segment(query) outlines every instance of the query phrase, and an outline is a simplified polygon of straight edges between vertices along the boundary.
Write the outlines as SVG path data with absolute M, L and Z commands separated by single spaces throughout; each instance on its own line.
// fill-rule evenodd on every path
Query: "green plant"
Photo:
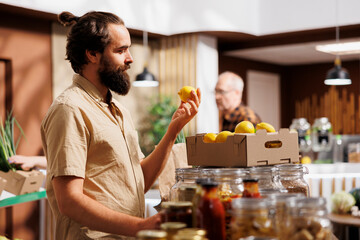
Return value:
M 171 120 L 174 113 L 177 109 L 177 105 L 174 105 L 171 98 L 166 96 L 162 97 L 160 101 L 158 100 L 153 101 L 153 102 L 149 109 L 149 118 L 146 120 L 149 121 L 149 125 L 144 129 L 142 134 L 145 139 L 142 145 L 142 151 L 147 155 L 152 151 L 154 147 L 158 144 L 166 132 Z M 185 142 L 185 136 L 182 130 L 178 135 L 175 143 Z
M 16 171 L 19 167 L 14 164 L 10 164 L 8 160 L 9 158 L 10 157 L 16 154 L 16 150 L 18 146 L 22 134 L 24 137 L 24 133 L 18 122 L 16 121 L 15 117 L 12 116 L 12 113 L 9 113 L 4 123 L 4 125 L 2 119 L 0 119 L 0 171 L 8 172 L 10 170 Z M 16 145 L 14 142 L 14 128 L 15 124 L 19 129 L 21 133 L 21 134 L 17 140 Z

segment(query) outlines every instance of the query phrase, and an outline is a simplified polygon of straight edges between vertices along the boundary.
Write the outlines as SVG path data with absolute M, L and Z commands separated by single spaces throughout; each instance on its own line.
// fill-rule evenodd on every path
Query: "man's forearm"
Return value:
M 55 177 L 52 181 L 60 213 L 70 218 L 84 226 L 89 227 L 90 229 L 109 233 L 130 236 L 134 236 L 139 230 L 156 228 L 160 219 L 158 215 L 151 218 L 144 219 L 132 216 L 112 210 L 100 203 L 84 194 L 82 190 L 83 179 L 74 177 Z
M 160 174 L 162 170 L 165 166 L 167 160 L 170 154 L 172 148 L 175 142 L 177 134 L 174 133 L 168 130 L 164 136 L 151 154 L 141 162 L 141 164 L 144 176 L 145 184 L 145 192 L 147 192 Z

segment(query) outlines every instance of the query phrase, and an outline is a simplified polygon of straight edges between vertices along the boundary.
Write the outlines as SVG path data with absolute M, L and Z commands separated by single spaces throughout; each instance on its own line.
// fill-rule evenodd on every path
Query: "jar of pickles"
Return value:
M 170 190 L 170 201 L 192 201 L 194 196 L 196 192 L 196 182 L 195 184 L 196 179 L 200 178 L 201 176 L 201 172 L 202 172 L 200 168 L 177 168 L 175 171 L 176 178 L 176 182 L 172 187 Z
M 288 207 L 289 220 L 287 222 L 286 232 L 287 236 L 283 239 L 309 239 L 326 240 L 331 239 L 331 222 L 327 217 L 326 198 L 294 198 L 287 203 Z
M 249 174 L 250 178 L 254 179 L 258 179 L 258 186 L 260 194 L 261 195 L 265 194 L 268 192 L 287 192 L 287 191 L 281 183 L 280 181 L 278 168 L 277 168 L 273 166 L 259 166 L 257 167 L 253 167 L 249 168 Z
M 232 216 L 231 225 L 231 239 L 240 239 L 252 236 L 255 237 L 276 237 L 275 222 L 273 218 L 271 218 L 271 209 L 268 202 L 266 198 L 241 198 L 232 200 L 232 208 L 231 212 Z
M 279 176 L 281 184 L 286 188 L 289 193 L 299 193 L 303 194 L 308 197 L 309 195 L 309 186 L 305 180 L 304 178 L 304 174 L 308 174 L 309 173 L 308 169 L 304 166 L 300 164 L 283 164 L 281 165 L 276 165 L 276 166 L 279 170 Z

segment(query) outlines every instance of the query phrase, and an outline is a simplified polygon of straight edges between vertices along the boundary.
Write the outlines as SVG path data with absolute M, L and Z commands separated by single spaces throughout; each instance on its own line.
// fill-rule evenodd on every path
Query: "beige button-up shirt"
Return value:
M 141 151 L 138 142 L 138 136 L 131 119 L 129 112 L 112 97 L 111 102 L 115 109 L 115 117 L 109 112 L 108 105 L 94 85 L 81 76 L 76 74 L 73 78 L 73 84 L 56 99 L 51 106 L 41 125 L 41 131 L 43 146 L 47 160 L 47 172 L 46 183 L 48 200 L 56 219 L 56 239 L 62 240 L 67 239 L 71 240 L 78 239 L 129 239 L 123 237 L 95 231 L 83 226 L 60 213 L 56 201 L 53 188 L 51 182 L 54 177 L 61 176 L 76 176 L 84 179 L 84 194 L 113 210 L 139 217 L 144 217 L 145 202 L 144 197 L 144 180 L 140 162 L 144 156 Z

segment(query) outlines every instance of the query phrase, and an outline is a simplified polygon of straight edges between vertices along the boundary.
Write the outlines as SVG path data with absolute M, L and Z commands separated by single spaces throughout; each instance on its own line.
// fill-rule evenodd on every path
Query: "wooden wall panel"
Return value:
M 169 37 L 165 37 L 160 40 L 160 62 L 159 77 L 160 87 L 159 85 L 160 92 L 160 96 L 170 96 L 173 98 L 173 102 L 178 105 L 181 103 L 177 93 L 182 86 L 192 86 L 196 87 L 196 67 L 197 35 L 187 34 L 183 35 Z M 196 134 L 196 119 L 195 121 L 191 121 L 185 126 L 184 131 L 187 136 Z

